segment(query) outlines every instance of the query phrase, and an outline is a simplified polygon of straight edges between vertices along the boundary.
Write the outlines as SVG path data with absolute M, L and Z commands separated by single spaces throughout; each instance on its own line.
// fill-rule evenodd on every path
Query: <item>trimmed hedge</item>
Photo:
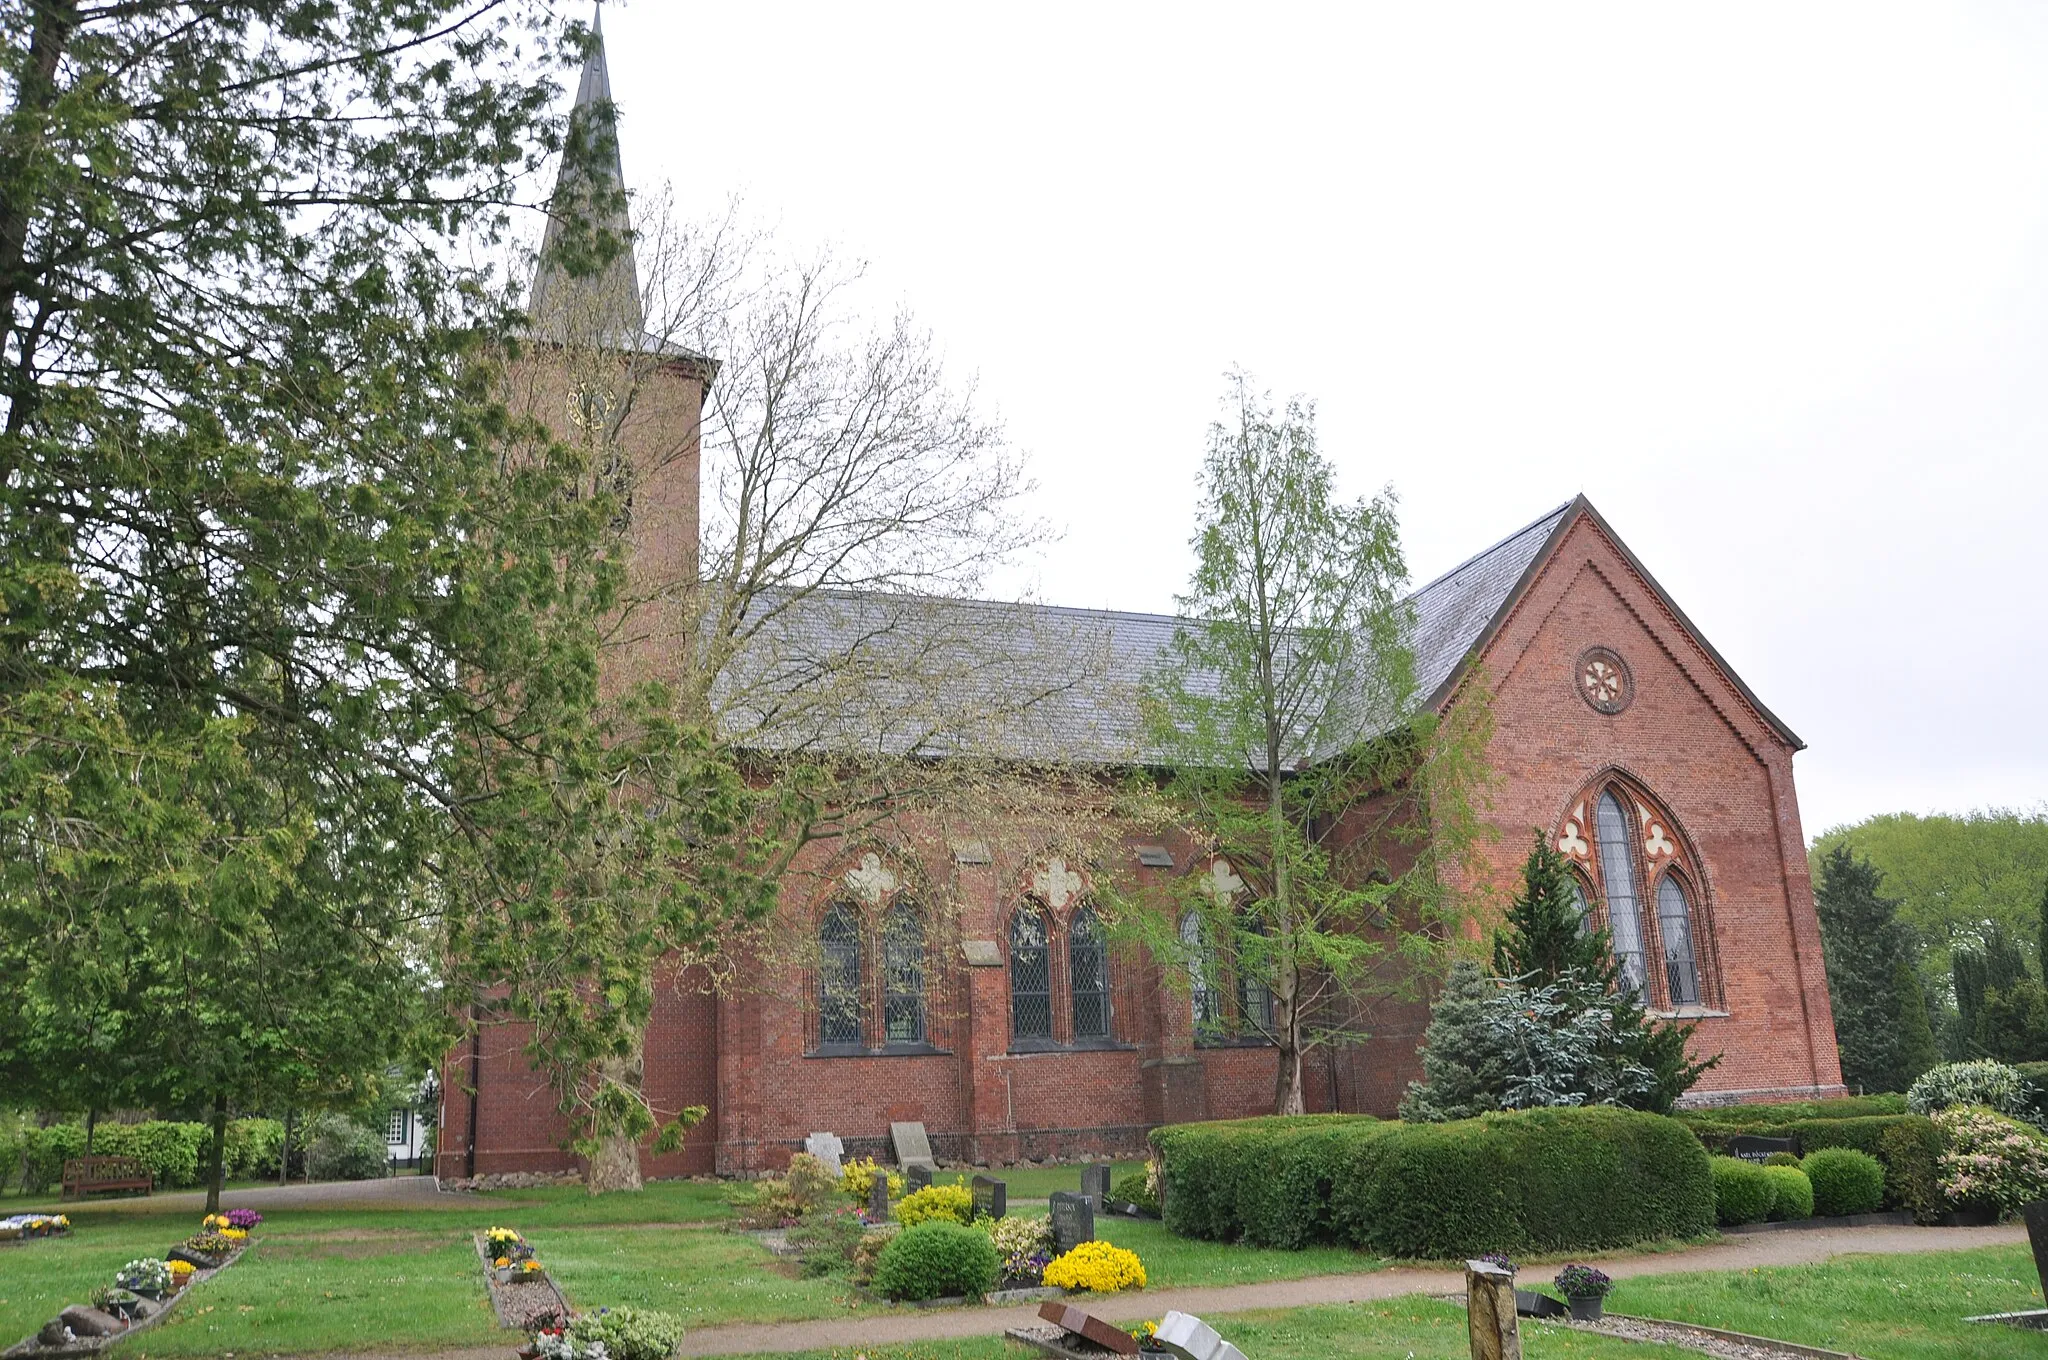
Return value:
M 161 1121 L 125 1124 L 108 1121 L 94 1126 L 93 1154 L 134 1156 L 150 1167 L 158 1189 L 194 1187 L 204 1182 L 211 1150 L 209 1126 L 201 1122 Z M 21 1126 L 0 1142 L 0 1188 L 14 1178 L 28 1193 L 42 1193 L 59 1184 L 64 1160 L 85 1155 L 85 1134 L 82 1124 L 68 1123 L 41 1128 Z M 229 1122 L 223 1167 L 227 1179 L 276 1178 L 283 1131 L 281 1121 L 255 1118 Z
M 1875 1157 L 1883 1167 L 1884 1181 L 1882 1207 L 1907 1210 L 1921 1223 L 1935 1223 L 1947 1208 L 1939 1187 L 1940 1135 L 1929 1118 L 1911 1113 L 1828 1119 L 1789 1120 L 1777 1125 L 1713 1126 L 1690 1116 L 1685 1121 L 1709 1150 L 1718 1152 L 1738 1133 L 1794 1138 L 1803 1154 L 1828 1148 L 1848 1148 Z
M 1796 1166 L 1767 1165 L 1762 1169 L 1772 1186 L 1773 1200 L 1769 1216 L 1772 1221 L 1789 1221 L 1813 1217 L 1815 1202 L 1814 1189 L 1811 1181 L 1802 1169 Z
M 1166 1226 L 1180 1235 L 1285 1247 L 1333 1241 L 1391 1256 L 1447 1260 L 1492 1251 L 1569 1251 L 1704 1234 L 1714 1225 L 1713 1185 L 1705 1151 L 1683 1126 L 1660 1115 L 1606 1108 L 1525 1110 L 1442 1124 L 1403 1124 L 1337 1115 L 1174 1126 L 1154 1131 L 1153 1144 L 1162 1167 Z
M 882 1249 L 876 1263 L 874 1287 L 890 1299 L 919 1301 L 957 1295 L 977 1298 L 995 1286 L 1001 1260 L 988 1232 L 947 1219 L 932 1218 L 900 1230 Z
M 1876 1158 L 1846 1147 L 1832 1147 L 1813 1152 L 1803 1160 L 1802 1167 L 1813 1186 L 1814 1211 L 1823 1216 L 1853 1215 L 1875 1212 L 1883 1202 L 1885 1177 L 1883 1168 Z
M 1690 1125 L 1730 1125 L 1745 1129 L 1761 1126 L 1777 1126 L 1801 1120 L 1854 1118 L 1908 1113 L 1905 1095 L 1899 1094 L 1879 1094 L 1803 1102 L 1740 1105 L 1683 1109 L 1675 1112 L 1673 1116 Z
M 1723 1226 L 1737 1226 L 1764 1221 L 1771 1213 L 1777 1195 L 1773 1182 L 1762 1166 L 1731 1157 L 1715 1156 L 1710 1162 L 1717 1222 Z

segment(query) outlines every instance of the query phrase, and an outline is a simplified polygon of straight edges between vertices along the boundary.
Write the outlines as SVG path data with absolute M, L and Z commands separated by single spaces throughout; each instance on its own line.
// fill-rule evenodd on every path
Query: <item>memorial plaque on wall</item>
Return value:
M 1062 1254 L 1080 1244 L 1095 1239 L 1093 1201 L 1086 1195 L 1062 1191 L 1053 1193 L 1050 1198 L 1051 1221 L 1055 1242 L 1054 1255 Z
M 999 1219 L 1006 1216 L 1006 1181 L 978 1175 L 972 1178 L 970 1185 L 974 1216 Z

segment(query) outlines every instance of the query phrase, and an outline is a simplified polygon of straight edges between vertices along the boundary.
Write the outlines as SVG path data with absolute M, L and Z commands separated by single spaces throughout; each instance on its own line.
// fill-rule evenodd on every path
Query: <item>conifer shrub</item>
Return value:
M 1001 1264 L 997 1249 L 988 1233 L 945 1218 L 931 1218 L 900 1230 L 882 1249 L 876 1261 L 872 1283 L 877 1291 L 894 1300 L 920 1301 L 953 1296 L 979 1297 L 994 1286 Z
M 1812 1183 L 1803 1170 L 1795 1165 L 1767 1165 L 1761 1169 L 1772 1187 L 1773 1197 L 1768 1217 L 1773 1221 L 1793 1221 L 1812 1217 L 1814 1210 L 1814 1195 Z
M 1884 1202 L 1885 1170 L 1875 1157 L 1846 1147 L 1817 1149 L 1802 1160 L 1802 1167 L 1813 1187 L 1814 1213 L 1823 1216 L 1853 1215 L 1876 1212 Z
M 1776 1197 L 1774 1186 L 1766 1168 L 1736 1158 L 1717 1156 L 1710 1160 L 1717 1222 L 1723 1226 L 1737 1226 L 1764 1221 L 1771 1213 Z

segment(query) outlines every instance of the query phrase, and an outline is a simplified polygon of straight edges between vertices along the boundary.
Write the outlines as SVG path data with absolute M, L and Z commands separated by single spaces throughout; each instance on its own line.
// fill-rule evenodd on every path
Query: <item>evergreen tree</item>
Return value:
M 1523 887 L 1507 911 L 1503 930 L 1494 935 L 1493 966 L 1497 975 L 1534 988 L 1562 979 L 1568 973 L 1609 990 L 1620 975 L 1607 931 L 1589 927 L 1570 867 L 1539 829 L 1534 836 L 1534 847 L 1523 867 Z
M 1895 1063 L 1896 1089 L 1905 1090 L 1921 1075 L 1941 1061 L 1925 990 L 1911 959 L 1901 957 L 1894 965 L 1893 985 L 1900 1004 Z
M 1975 932 L 1976 940 L 1954 944 L 1951 953 L 1953 983 L 1956 997 L 1959 1037 L 1968 1050 L 1964 1056 L 1981 1056 L 1978 1037 L 1981 1013 L 1992 993 L 2011 994 L 2028 975 L 2024 954 L 2018 944 L 1996 920 L 1985 920 Z
M 1924 1028 L 1926 1007 L 1917 987 L 1903 988 L 1901 983 L 1913 970 L 1914 952 L 1909 934 L 1896 918 L 1897 901 L 1881 895 L 1882 875 L 1870 862 L 1855 857 L 1846 845 L 1836 844 L 1823 855 L 1816 897 L 1839 1052 L 1845 1081 L 1874 1091 L 1905 1090 L 1911 1068 L 1926 1055 L 1917 1052 L 1908 1060 L 1902 1042 L 1915 1010 Z
M 1498 1036 L 1488 1021 L 1489 1005 L 1499 990 L 1475 962 L 1460 960 L 1453 963 L 1442 992 L 1433 1006 L 1423 1045 L 1423 1080 L 1410 1083 L 1398 1113 L 1408 1122 L 1439 1122 L 1470 1117 L 1499 1108 L 1507 1067 Z

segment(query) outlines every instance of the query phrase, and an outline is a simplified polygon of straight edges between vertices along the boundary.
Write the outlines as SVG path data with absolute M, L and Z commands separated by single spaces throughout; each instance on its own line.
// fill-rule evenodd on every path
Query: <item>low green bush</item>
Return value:
M 93 1154 L 131 1156 L 149 1166 L 160 1188 L 183 1188 L 200 1184 L 203 1169 L 210 1167 L 211 1130 L 202 1123 L 151 1121 L 137 1124 L 98 1124 L 94 1131 Z
M 1721 1226 L 1738 1226 L 1763 1221 L 1768 1218 L 1775 1202 L 1776 1192 L 1771 1178 L 1764 1167 L 1732 1157 L 1716 1156 L 1710 1160 L 1716 1220 Z
M 1982 1105 L 2013 1118 L 2029 1119 L 2035 1111 L 2037 1094 L 2021 1071 L 1990 1058 L 1938 1065 L 1916 1080 L 1907 1094 L 1908 1108 L 1915 1113 L 1930 1114 L 1952 1107 Z
M 901 1230 L 882 1248 L 874 1269 L 873 1286 L 890 1299 L 917 1301 L 961 1295 L 976 1299 L 994 1286 L 1001 1265 L 998 1252 L 988 1232 L 947 1219 L 932 1218 Z
M 261 1118 L 232 1120 L 228 1125 L 224 1159 L 227 1179 L 276 1179 L 279 1174 L 278 1157 L 282 1149 L 284 1129 L 281 1121 Z
M 1851 1118 L 1906 1113 L 1908 1108 L 1906 1097 L 1900 1094 L 1879 1094 L 1814 1101 L 1739 1105 L 1678 1110 L 1673 1116 L 1692 1126 L 1726 1126 L 1745 1129 L 1761 1126 L 1777 1126 L 1802 1120 Z
M 1742 1133 L 1793 1138 L 1803 1153 L 1810 1153 L 1824 1148 L 1845 1147 L 1876 1157 L 1884 1167 L 1885 1182 L 1882 1207 L 1907 1210 L 1923 1223 L 1935 1222 L 1947 1208 L 1939 1186 L 1940 1137 L 1929 1118 L 1914 1113 L 1826 1119 L 1792 1120 L 1782 1124 L 1740 1128 L 1704 1127 L 1694 1120 L 1686 1121 L 1709 1151 L 1722 1151 L 1730 1138 Z
M 682 1319 L 672 1314 L 651 1310 L 622 1307 L 580 1314 L 569 1326 L 569 1337 L 585 1348 L 602 1344 L 607 1360 L 669 1360 L 680 1346 L 685 1333 Z
M 1156 1196 L 1151 1191 L 1147 1174 L 1143 1171 L 1134 1171 L 1120 1176 L 1113 1182 L 1110 1197 L 1114 1202 L 1132 1204 L 1145 1212 L 1157 1216 L 1160 1210 Z
M 1439 1124 L 1405 1124 L 1338 1115 L 1172 1126 L 1154 1131 L 1152 1141 L 1161 1169 L 1166 1226 L 1178 1235 L 1294 1248 L 1322 1240 L 1408 1258 L 1447 1259 L 1489 1251 L 1570 1250 L 1694 1236 L 1712 1229 L 1714 1204 L 1706 1153 L 1682 1125 L 1660 1115 L 1604 1108 L 1522 1110 Z
M 1884 1167 L 1875 1157 L 1846 1147 L 1829 1147 L 1813 1152 L 1802 1160 L 1802 1168 L 1813 1186 L 1814 1213 L 1823 1216 L 1853 1215 L 1874 1212 L 1883 1204 L 1885 1181 Z
M 1762 1169 L 1772 1188 L 1773 1198 L 1768 1217 L 1774 1221 L 1789 1221 L 1811 1218 L 1814 1211 L 1814 1190 L 1810 1179 L 1800 1167 L 1793 1165 L 1767 1165 Z
M 1768 1154 L 1764 1160 L 1763 1165 L 1770 1167 L 1797 1167 L 1800 1161 L 1799 1157 L 1793 1153 L 1780 1151 Z
M 306 1153 L 308 1177 L 315 1180 L 361 1180 L 383 1176 L 387 1169 L 386 1145 L 382 1133 L 341 1115 L 318 1116 L 310 1125 Z

